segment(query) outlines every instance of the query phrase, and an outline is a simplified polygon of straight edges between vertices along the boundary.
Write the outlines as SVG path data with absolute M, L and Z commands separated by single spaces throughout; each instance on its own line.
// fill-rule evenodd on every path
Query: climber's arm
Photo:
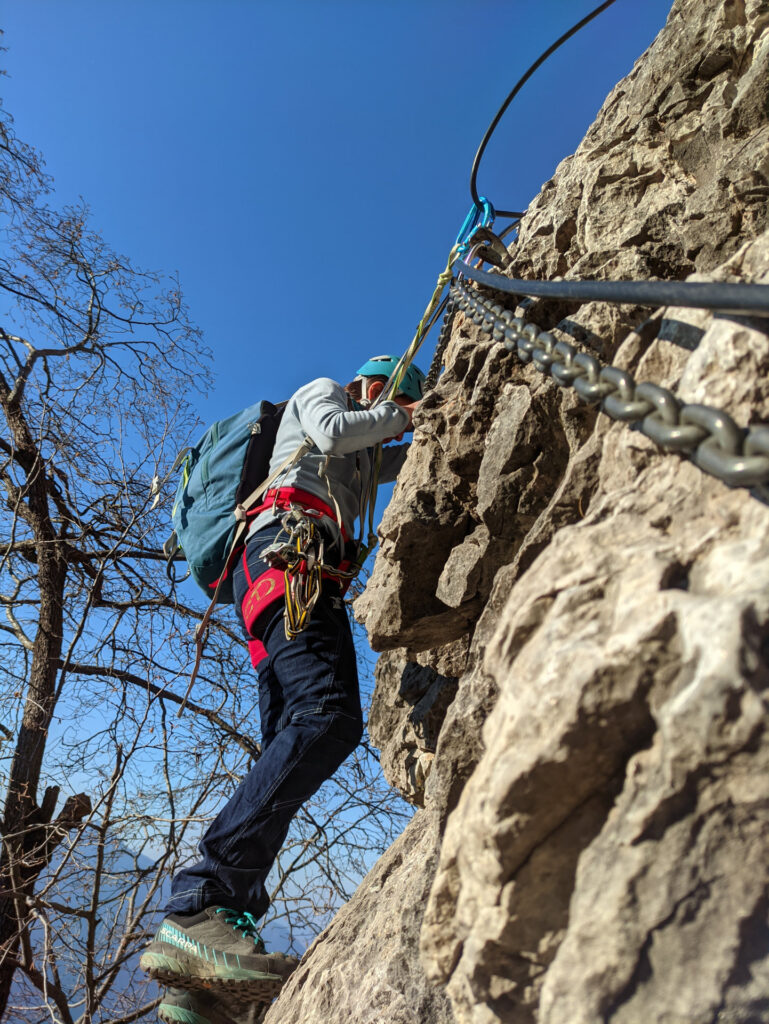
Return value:
M 408 412 L 392 401 L 384 401 L 373 410 L 349 411 L 347 397 L 342 387 L 329 378 L 320 378 L 309 383 L 296 394 L 297 410 L 302 428 L 324 455 L 342 455 L 375 445 L 389 437 L 395 437 L 409 427 L 411 418 Z

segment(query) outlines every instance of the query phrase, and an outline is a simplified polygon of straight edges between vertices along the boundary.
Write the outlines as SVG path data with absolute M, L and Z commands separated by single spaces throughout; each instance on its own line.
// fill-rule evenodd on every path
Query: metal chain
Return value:
M 467 314 L 474 323 L 526 363 L 532 363 L 541 373 L 550 375 L 560 387 L 573 387 L 582 399 L 591 404 L 600 403 L 601 409 L 613 419 L 636 423 L 640 431 L 665 450 L 686 453 L 700 469 L 732 486 L 751 487 L 769 482 L 769 427 L 740 428 L 730 416 L 722 410 L 707 405 L 682 403 L 672 392 L 649 382 L 637 384 L 631 374 L 614 366 L 603 365 L 599 360 L 518 317 L 501 305 L 485 299 L 460 279 L 452 283 L 451 293 L 457 308 Z
M 424 388 L 425 392 L 433 389 L 437 382 L 440 372 L 443 356 L 450 339 L 457 307 L 456 300 L 452 296 L 448 302 L 431 364 L 425 380 Z

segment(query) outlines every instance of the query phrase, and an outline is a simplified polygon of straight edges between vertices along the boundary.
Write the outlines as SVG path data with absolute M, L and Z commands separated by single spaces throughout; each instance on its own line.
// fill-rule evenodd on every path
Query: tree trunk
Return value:
M 56 847 L 50 825 L 58 791 L 48 791 L 42 807 L 38 806 L 37 797 L 48 732 L 56 704 L 56 683 L 63 642 L 63 601 L 68 566 L 62 556 L 48 506 L 48 483 L 44 462 L 36 447 L 18 404 L 10 398 L 4 381 L 0 398 L 16 447 L 16 458 L 26 471 L 26 484 L 20 495 L 19 514 L 34 535 L 37 561 L 39 592 L 39 616 L 34 641 L 23 717 L 11 766 L 3 816 L 3 849 L 0 858 L 0 1019 L 4 1014 L 10 992 L 22 930 L 30 918 L 26 900 Z

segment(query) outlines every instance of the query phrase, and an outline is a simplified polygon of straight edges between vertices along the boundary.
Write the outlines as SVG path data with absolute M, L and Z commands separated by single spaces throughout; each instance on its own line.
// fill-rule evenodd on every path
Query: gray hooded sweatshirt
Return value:
M 300 388 L 289 400 L 278 431 L 270 466 L 271 474 L 294 453 L 308 435 L 316 446 L 272 485 L 279 488 L 294 487 L 313 494 L 332 508 L 336 501 L 348 538 L 354 537 L 362 490 L 370 480 L 373 447 L 387 438 L 397 436 L 409 425 L 409 413 L 392 401 L 384 401 L 372 410 L 351 409 L 351 401 L 341 385 L 328 378 L 319 378 Z M 395 480 L 407 454 L 409 444 L 384 447 L 379 479 L 384 483 Z M 249 536 L 275 522 L 281 514 L 268 509 L 256 517 L 249 530 Z

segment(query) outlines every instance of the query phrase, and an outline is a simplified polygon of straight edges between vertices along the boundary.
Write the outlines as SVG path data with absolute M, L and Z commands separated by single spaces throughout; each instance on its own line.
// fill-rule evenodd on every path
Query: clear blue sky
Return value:
M 281 399 L 310 377 L 326 374 L 344 382 L 367 356 L 406 348 L 470 202 L 468 182 L 473 155 L 487 124 L 518 76 L 545 47 L 596 4 L 596 0 L 474 0 L 92 0 L 4 0 L 4 106 L 15 117 L 18 136 L 42 150 L 62 204 L 83 196 L 92 208 L 94 225 L 111 245 L 145 268 L 177 272 L 195 319 L 215 355 L 216 387 L 199 405 L 206 422 L 263 397 Z M 663 25 L 671 0 L 619 0 L 536 73 L 507 113 L 486 155 L 478 186 L 499 208 L 523 209 L 562 158 L 574 150 L 609 90 L 629 69 Z

